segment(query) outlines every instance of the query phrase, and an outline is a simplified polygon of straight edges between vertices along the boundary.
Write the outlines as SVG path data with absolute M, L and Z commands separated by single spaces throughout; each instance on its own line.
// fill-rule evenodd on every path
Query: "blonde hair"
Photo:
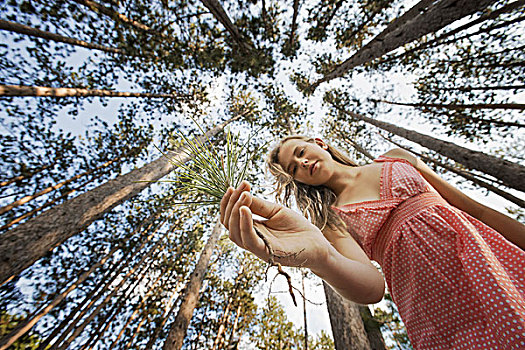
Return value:
M 331 189 L 325 186 L 314 186 L 301 183 L 293 179 L 293 177 L 286 172 L 279 163 L 279 153 L 283 144 L 288 141 L 293 140 L 299 140 L 314 143 L 315 139 L 306 136 L 298 135 L 292 135 L 284 138 L 278 144 L 269 154 L 267 161 L 267 166 L 270 172 L 275 178 L 275 184 L 276 188 L 274 192 L 276 200 L 282 204 L 288 206 L 290 205 L 290 198 L 293 194 L 297 205 L 302 212 L 304 216 L 310 219 L 312 223 L 322 230 L 327 226 L 332 230 L 343 229 L 344 231 L 345 225 L 339 216 L 335 213 L 331 207 L 335 202 L 337 197 Z M 354 166 L 358 165 L 338 150 L 328 144 L 327 150 L 335 161 L 345 165 Z

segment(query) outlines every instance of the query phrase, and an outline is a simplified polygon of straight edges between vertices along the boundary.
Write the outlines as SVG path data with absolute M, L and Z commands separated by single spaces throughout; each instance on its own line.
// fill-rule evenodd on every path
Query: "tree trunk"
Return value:
M 152 98 L 161 98 L 178 99 L 183 100 L 189 97 L 185 95 L 167 94 L 127 92 L 123 92 L 108 90 L 93 89 L 73 88 L 58 88 L 35 86 L 9 85 L 0 85 L 0 96 L 14 96 L 19 97 L 24 96 L 47 97 L 87 97 L 91 96 L 108 97 L 122 97 L 127 98 L 131 97 Z
M 166 322 L 173 308 L 176 303 L 176 301 L 174 302 L 173 300 L 178 293 L 175 292 L 178 290 L 179 285 L 178 285 L 173 289 L 175 289 L 173 293 L 171 295 L 167 303 L 166 304 L 164 312 L 162 316 L 161 315 L 162 320 L 161 322 L 149 339 L 145 349 L 152 349 L 154 344 L 157 339 L 159 334 Z
M 401 16 L 395 19 L 390 23 L 388 24 L 387 29 L 389 30 L 385 30 L 376 36 L 375 40 L 383 40 L 384 37 L 391 32 L 403 26 L 408 22 L 413 20 L 416 17 L 422 13 L 427 10 L 427 8 L 436 0 L 421 0 Z
M 296 32 L 297 28 L 297 20 L 299 8 L 299 0 L 294 0 L 293 5 L 293 12 L 291 28 L 290 34 L 289 43 L 290 48 L 293 48 L 294 45 Z
M 221 231 L 221 222 L 218 220 L 203 250 L 195 268 L 191 275 L 184 292 L 181 305 L 163 347 L 164 350 L 178 350 L 182 347 L 184 338 L 186 334 L 193 312 L 198 302 L 200 289 L 206 272 L 211 255 L 219 238 Z
M 141 23 L 131 19 L 127 17 L 112 9 L 102 5 L 94 1 L 88 0 L 72 0 L 75 2 L 90 8 L 93 12 L 100 13 L 107 16 L 116 21 L 122 22 L 142 31 L 149 32 L 160 35 L 165 38 L 166 36 L 156 32 L 151 28 Z
M 88 301 L 92 300 L 95 293 L 106 284 L 110 283 L 107 279 L 113 274 L 118 275 L 125 264 L 121 264 L 126 260 L 124 255 L 119 261 L 115 262 L 112 267 L 108 270 L 100 281 L 92 290 L 76 307 L 54 330 L 51 335 L 48 336 L 45 341 L 41 342 L 37 350 L 42 350 L 47 349 L 48 344 L 69 324 L 71 324 L 72 319 L 84 306 Z M 147 232 L 153 224 L 153 222 L 159 215 L 152 215 L 135 228 L 129 236 L 130 238 L 143 227 L 147 224 L 149 226 L 145 229 L 143 234 Z M 107 256 L 111 256 L 116 251 L 115 248 L 109 252 Z M 125 241 L 116 247 L 117 248 L 121 248 Z M 77 282 L 78 285 L 83 282 Z M 67 333 L 67 330 L 63 333 Z
M 374 320 L 369 308 L 365 305 L 358 305 L 359 312 L 367 335 L 368 340 L 371 346 L 371 349 L 378 350 L 386 350 L 385 344 L 380 328 L 380 324 L 375 320 Z
M 147 314 L 143 316 L 136 328 L 136 329 L 131 338 L 128 342 L 125 348 L 126 350 L 130 348 L 133 343 L 134 339 L 140 331 L 141 328 L 143 324 L 146 320 L 147 318 Z
M 235 315 L 235 319 L 229 335 L 227 347 L 227 349 L 232 349 L 233 345 L 235 334 L 237 330 L 242 308 L 243 303 L 239 302 Z
M 447 88 L 440 88 L 440 90 L 445 91 L 459 91 L 466 92 L 480 90 L 484 91 L 487 90 L 510 90 L 525 89 L 525 85 L 507 85 L 505 86 L 481 86 L 477 87 L 473 86 L 453 87 Z
M 121 203 L 136 195 L 156 181 L 171 172 L 176 167 L 163 155 L 156 160 L 140 168 L 115 178 L 96 188 L 58 205 L 23 223 L 3 235 L 0 244 L 0 285 L 17 275 L 51 250 L 62 243 L 70 237 L 82 231 L 95 221 Z M 220 124 L 199 138 L 200 142 L 206 142 L 207 138 L 214 136 L 228 124 L 240 118 L 244 114 L 240 114 Z M 185 163 L 189 158 L 184 148 L 177 152 L 169 151 L 167 156 Z
M 131 275 L 135 273 L 135 272 L 153 252 L 160 248 L 163 239 L 159 239 L 157 243 L 142 257 L 140 261 L 136 263 L 133 267 L 122 279 L 118 285 L 114 287 L 111 293 L 107 295 L 103 301 L 98 305 L 84 321 L 81 325 L 76 328 L 72 335 L 63 342 L 58 349 L 63 350 L 69 347 L 69 346 L 80 334 L 85 328 L 99 313 L 102 309 L 108 302 L 120 289 L 128 280 Z M 149 265 L 145 270 L 143 269 L 142 277 L 137 279 L 135 286 L 144 278 L 145 272 L 149 269 Z M 58 341 L 55 345 L 57 345 Z
M 419 144 L 438 153 L 456 161 L 471 169 L 475 169 L 499 179 L 505 186 L 525 192 L 525 182 L 521 179 L 525 179 L 525 167 L 515 163 L 463 147 L 457 145 L 451 142 L 441 140 L 410 130 L 399 127 L 392 124 L 380 121 L 355 113 L 347 111 L 339 107 L 333 106 L 340 111 L 350 116 L 368 123 Z
M 3 181 L 0 183 L 0 187 L 4 187 L 14 182 L 29 178 L 36 174 L 45 170 L 55 164 L 49 164 L 45 166 L 40 168 L 34 169 L 32 171 L 28 172 L 25 174 L 16 176 L 10 179 Z
M 52 205 L 61 200 L 67 198 L 71 194 L 76 192 L 83 187 L 97 179 L 100 176 L 97 176 L 92 178 L 78 186 L 57 197 L 30 211 L 25 213 L 24 214 L 13 219 L 1 227 L 0 226 L 0 231 L 5 230 L 12 226 L 42 210 Z
M 360 314 L 358 305 L 345 299 L 339 295 L 325 282 L 323 283 L 332 330 L 336 350 L 368 350 L 372 349 Z
M 83 41 L 45 31 L 40 30 L 36 28 L 31 27 L 17 23 L 0 19 L 0 30 L 4 30 L 34 37 L 38 37 L 43 39 L 70 44 L 72 45 L 84 47 L 90 49 L 100 50 L 105 52 L 118 54 L 123 55 L 134 56 L 131 54 L 127 53 L 122 50 L 118 49 L 90 43 Z
M 123 247 L 124 242 L 113 248 L 106 256 L 105 256 L 95 264 L 87 271 L 80 275 L 78 279 L 73 283 L 63 292 L 57 296 L 45 307 L 22 322 L 6 336 L 0 340 L 0 350 L 4 350 L 4 346 L 7 347 L 32 328 L 41 318 L 47 314 L 64 299 L 66 298 L 69 293 L 75 289 L 88 278 L 90 274 L 112 257 L 115 252 Z M 110 280 L 99 294 L 103 293 L 126 265 L 130 261 L 123 257 L 119 260 L 124 261 L 124 264 L 121 264 L 118 271 L 115 275 L 112 280 Z M 155 232 L 163 225 L 161 223 L 145 240 L 137 251 L 141 249 L 153 236 Z M 83 311 L 77 318 L 77 321 L 69 325 L 63 336 L 67 333 L 70 328 L 74 326 L 78 320 L 94 301 L 94 299 Z M 99 297 L 98 295 L 95 300 Z
M 70 183 L 94 172 L 101 169 L 106 167 L 119 160 L 123 156 L 119 156 L 107 162 L 94 169 L 91 169 L 80 174 L 76 175 L 71 178 L 54 185 L 48 187 L 31 195 L 26 196 L 10 204 L 0 208 L 0 215 L 5 213 L 15 208 L 39 197 L 46 194 L 58 189 Z
M 420 108 L 440 108 L 454 110 L 472 109 L 476 110 L 483 109 L 510 109 L 525 110 L 525 104 L 510 103 L 504 104 L 449 104 L 427 103 L 405 103 L 382 100 L 377 101 L 381 102 L 394 105 L 408 106 Z
M 305 272 L 301 273 L 302 277 L 302 283 L 303 303 L 303 311 L 304 331 L 304 350 L 308 350 L 308 325 L 307 321 L 306 300 L 306 294 L 304 280 L 305 282 Z
M 429 7 L 427 11 L 421 13 L 413 19 L 408 21 L 401 26 L 397 26 L 394 22 L 384 30 L 384 33 L 379 34 L 379 39 L 375 38 L 348 59 L 322 78 L 311 85 L 309 89 L 311 92 L 320 84 L 338 77 L 342 77 L 346 73 L 353 68 L 364 64 L 382 56 L 391 51 L 425 35 L 437 31 L 451 23 L 464 17 L 484 9 L 496 1 L 494 0 L 481 0 L 477 1 L 465 0 L 442 0 Z
M 238 29 L 233 23 L 224 9 L 221 5 L 217 0 L 200 0 L 206 8 L 208 8 L 213 15 L 225 28 L 229 33 L 237 45 L 246 53 L 250 53 L 252 50 L 251 44 L 247 43 L 243 36 Z
M 525 5 L 525 0 L 519 0 L 506 5 L 494 11 L 485 14 L 476 19 L 448 32 L 444 33 L 433 39 L 419 45 L 398 55 L 389 58 L 381 62 L 382 63 L 401 59 L 403 57 L 414 52 L 422 50 L 429 47 L 441 45 L 452 42 L 456 40 L 450 40 L 444 43 L 440 43 L 441 40 L 474 26 L 484 21 L 497 18 L 499 15 L 513 11 Z M 479 29 L 481 30 L 474 33 L 470 33 L 462 37 L 463 38 L 483 32 L 485 29 Z M 505 23 L 504 26 L 505 26 L 515 23 L 511 21 L 511 23 Z

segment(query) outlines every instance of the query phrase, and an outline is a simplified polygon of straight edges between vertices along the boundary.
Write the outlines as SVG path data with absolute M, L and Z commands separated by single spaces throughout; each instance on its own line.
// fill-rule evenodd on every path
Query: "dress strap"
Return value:
M 414 165 L 409 161 L 405 159 L 401 158 L 393 157 L 382 155 L 375 159 L 374 158 L 374 162 L 400 162 L 408 164 L 412 166 Z

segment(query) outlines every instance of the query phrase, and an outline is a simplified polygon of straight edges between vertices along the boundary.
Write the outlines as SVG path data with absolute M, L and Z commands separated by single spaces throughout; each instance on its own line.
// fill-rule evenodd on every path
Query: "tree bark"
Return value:
M 5 213 L 15 208 L 39 197 L 46 194 L 59 189 L 64 186 L 70 183 L 94 172 L 101 169 L 106 167 L 119 160 L 123 156 L 119 156 L 107 162 L 94 169 L 91 169 L 80 174 L 76 175 L 71 178 L 54 185 L 48 187 L 31 195 L 26 196 L 10 204 L 0 208 L 0 215 Z
M 66 290 L 57 296 L 46 306 L 22 322 L 19 323 L 16 328 L 12 330 L 9 334 L 0 340 L 0 350 L 3 350 L 7 348 L 28 331 L 44 316 L 48 313 L 63 300 L 66 298 L 69 293 L 75 289 L 88 278 L 91 273 L 101 266 L 118 250 L 122 248 L 123 244 L 120 244 L 112 249 L 109 253 L 96 263 L 91 266 L 89 270 L 81 274 L 76 281 L 69 286 Z M 144 244 L 154 235 L 150 235 L 143 244 Z M 111 281 L 106 284 L 106 289 L 111 283 Z M 125 264 L 120 267 L 124 268 Z M 118 274 L 116 274 L 114 278 L 116 278 Z
M 293 12 L 291 28 L 289 41 L 290 43 L 290 48 L 293 48 L 294 44 L 297 27 L 297 21 L 299 6 L 299 0 L 294 0 L 293 5 Z
M 172 94 L 126 92 L 96 89 L 70 88 L 58 88 L 35 86 L 7 85 L 0 85 L 0 96 L 9 96 L 20 97 L 24 96 L 45 97 L 83 97 L 96 96 L 103 97 L 146 98 L 161 98 L 178 99 L 182 100 L 187 98 L 189 96 Z
M 55 164 L 49 164 L 45 166 L 40 168 L 34 169 L 31 171 L 25 174 L 16 176 L 10 179 L 3 181 L 0 183 L 0 187 L 4 187 L 14 182 L 23 180 L 31 177 L 36 174 L 45 170 Z
M 82 231 L 95 221 L 124 201 L 136 195 L 156 181 L 171 172 L 176 167 L 164 156 L 140 168 L 111 180 L 100 186 L 52 208 L 12 229 L 4 234 L 0 243 L 0 285 L 17 275 L 51 250 L 62 243 L 70 237 Z M 240 114 L 214 127 L 199 139 L 204 142 L 222 130 L 228 124 L 240 118 L 244 114 Z M 177 152 L 169 151 L 167 156 L 185 163 L 189 158 L 183 148 Z
M 58 348 L 60 350 L 64 350 L 68 348 L 72 341 L 76 339 L 85 328 L 99 313 L 102 309 L 109 301 L 120 289 L 128 280 L 131 275 L 134 274 L 137 269 L 141 267 L 145 260 L 154 252 L 161 247 L 162 239 L 159 239 L 157 243 L 152 247 L 149 250 L 141 259 L 140 261 L 135 264 L 131 270 L 126 273 L 122 278 L 118 285 L 114 287 L 111 293 L 107 295 L 104 299 L 91 313 L 83 322 L 80 326 L 76 327 L 72 335 L 65 340 Z M 129 283 L 128 290 L 132 285 L 134 289 L 136 285 L 141 282 L 145 275 L 145 272 L 149 269 L 150 265 L 141 271 L 142 277 L 137 279 L 136 283 Z M 57 341 L 52 349 L 54 349 L 58 342 Z
M 454 110 L 472 109 L 476 110 L 483 109 L 510 109 L 525 110 L 525 104 L 510 103 L 502 104 L 449 104 L 427 103 L 406 103 L 381 100 L 377 102 L 381 102 L 394 105 L 408 106 L 420 108 L 440 108 Z
M 418 15 L 411 20 L 406 21 L 402 26 L 397 26 L 394 22 L 385 29 L 383 33 L 379 34 L 379 39 L 375 38 L 348 59 L 334 68 L 335 69 L 308 87 L 312 92 L 320 84 L 342 76 L 351 69 L 364 64 L 382 56 L 391 51 L 425 35 L 437 31 L 455 21 L 476 12 L 484 9 L 496 1 L 494 0 L 481 0 L 477 1 L 463 0 L 442 0 L 429 7 L 427 11 Z M 392 30 L 392 26 L 397 28 Z
M 72 0 L 75 2 L 90 8 L 93 12 L 100 13 L 109 17 L 116 21 L 122 22 L 142 31 L 149 32 L 157 34 L 161 33 L 156 33 L 153 29 L 137 21 L 130 19 L 127 17 L 112 9 L 102 5 L 94 1 L 88 0 Z M 161 36 L 165 37 L 164 35 Z
M 243 36 L 238 29 L 233 23 L 224 9 L 221 5 L 217 0 L 200 0 L 206 8 L 208 8 L 213 15 L 225 28 L 239 47 L 246 53 L 249 53 L 252 49 L 251 45 L 247 43 Z
M 480 87 L 472 86 L 453 87 L 447 88 L 440 88 L 440 90 L 445 91 L 459 91 L 466 92 L 480 90 L 484 91 L 487 90 L 508 90 L 521 89 L 525 89 L 525 85 L 508 85 L 504 86 L 478 86 Z
M 63 199 L 76 192 L 83 187 L 97 179 L 99 176 L 90 179 L 86 181 L 80 185 L 53 199 L 36 208 L 25 213 L 13 219 L 1 227 L 0 226 L 0 231 L 5 230 L 21 221 L 50 206 Z
M 369 350 L 373 349 L 368 339 L 367 333 L 361 317 L 358 305 L 350 301 L 346 300 L 335 292 L 327 283 L 323 281 L 324 288 L 333 336 L 336 350 Z
M 177 350 L 181 349 L 193 312 L 198 302 L 200 289 L 210 260 L 211 255 L 219 238 L 221 231 L 221 222 L 218 220 L 203 250 L 195 268 L 190 277 L 182 297 L 182 301 L 175 319 L 163 347 L 164 350 Z
M 525 179 L 525 167 L 521 165 L 480 152 L 459 146 L 451 142 L 440 140 L 430 136 L 419 133 L 415 131 L 402 128 L 386 122 L 376 120 L 353 112 L 347 111 L 337 106 L 333 106 L 340 111 L 352 117 L 366 122 L 387 131 L 417 143 L 423 146 L 458 162 L 471 169 L 475 169 L 499 179 L 505 186 L 525 192 L 525 182 L 521 179 Z
M 90 49 L 100 50 L 105 52 L 118 54 L 123 55 L 134 56 L 131 54 L 127 53 L 122 50 L 97 44 L 90 43 L 83 41 L 45 31 L 17 23 L 0 19 L 0 30 L 4 30 L 34 37 L 38 37 L 43 39 L 84 47 Z
M 481 16 L 477 19 L 469 22 L 455 29 L 445 33 L 427 42 L 421 44 L 416 47 L 406 51 L 398 55 L 389 58 L 381 62 L 382 63 L 401 59 L 402 57 L 414 52 L 422 50 L 428 47 L 436 46 L 445 44 L 453 42 L 453 40 L 448 41 L 444 43 L 438 43 L 442 40 L 448 37 L 456 34 L 462 31 L 479 24 L 484 21 L 497 18 L 501 14 L 510 12 L 524 6 L 525 4 L 525 0 L 519 0 L 512 3 L 506 5 L 497 10 L 493 11 Z M 482 30 L 474 33 L 471 33 L 461 38 L 467 37 L 471 35 L 475 35 L 482 32 Z M 508 26 L 514 22 L 503 24 Z

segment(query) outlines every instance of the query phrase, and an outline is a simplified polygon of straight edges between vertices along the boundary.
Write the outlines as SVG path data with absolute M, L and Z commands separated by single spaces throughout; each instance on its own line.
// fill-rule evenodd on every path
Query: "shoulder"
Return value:
M 390 150 L 381 156 L 384 156 L 392 158 L 398 158 L 406 160 L 411 163 L 414 167 L 418 167 L 418 159 L 416 156 L 409 152 L 403 149 L 399 148 L 395 148 L 391 150 Z

